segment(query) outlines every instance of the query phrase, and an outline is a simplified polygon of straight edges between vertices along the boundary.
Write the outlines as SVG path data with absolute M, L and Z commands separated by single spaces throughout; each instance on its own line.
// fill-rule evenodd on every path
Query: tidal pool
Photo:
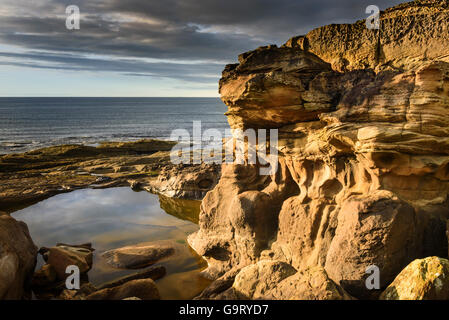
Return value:
M 211 282 L 200 276 L 200 271 L 206 267 L 205 261 L 194 252 L 185 241 L 188 235 L 198 230 L 199 201 L 172 199 L 144 192 L 134 192 L 129 187 L 107 189 L 85 189 L 55 196 L 24 209 L 15 212 L 11 215 L 18 220 L 24 221 L 28 226 L 33 240 L 38 247 L 51 247 L 59 243 L 78 244 L 91 242 L 95 249 L 92 269 L 88 273 L 89 281 L 97 286 L 126 275 L 135 273 L 137 270 L 125 270 L 115 269 L 107 265 L 100 256 L 104 251 L 128 245 L 158 240 L 173 240 L 184 245 L 186 250 L 178 253 L 173 257 L 161 261 L 153 266 L 163 265 L 167 272 L 166 276 L 156 282 L 161 295 L 162 299 L 191 299 L 201 292 Z M 43 260 L 39 254 L 38 269 L 43 264 Z

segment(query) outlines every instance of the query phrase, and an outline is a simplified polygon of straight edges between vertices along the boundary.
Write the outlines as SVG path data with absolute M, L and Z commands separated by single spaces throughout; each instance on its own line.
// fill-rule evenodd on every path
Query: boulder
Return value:
M 233 286 L 233 288 L 240 299 L 264 299 L 267 293 L 278 285 L 283 280 L 291 276 L 297 272 L 291 265 L 283 262 L 277 261 L 264 260 L 252 265 L 247 266 L 240 271 L 236 277 Z
M 87 296 L 87 300 L 122 300 L 128 298 L 136 297 L 142 300 L 159 300 L 160 296 L 156 285 L 153 280 L 149 279 L 142 279 L 138 280 L 133 280 L 126 283 L 122 285 L 116 287 L 100 290 L 91 294 Z
M 86 273 L 92 268 L 93 251 L 95 250 L 88 246 L 84 245 L 72 245 L 58 244 L 57 246 L 49 248 L 41 248 L 39 251 L 43 256 L 47 263 L 52 266 L 55 271 L 57 275 L 57 280 L 65 280 L 68 275 L 66 272 L 67 267 L 73 265 L 78 266 L 81 274 Z
M 422 259 L 417 259 L 404 268 L 400 273 L 381 295 L 379 299 L 386 300 L 449 300 L 449 260 L 433 256 Z
M 176 245 L 173 241 L 156 241 L 154 242 L 144 243 L 115 249 L 104 252 L 101 256 L 105 259 L 106 263 L 115 268 L 128 269 L 137 269 L 144 268 L 153 264 L 162 259 L 170 256 L 174 254 Z
M 380 270 L 380 288 L 385 288 L 406 265 L 420 254 L 422 247 L 417 242 L 418 238 L 415 213 L 414 209 L 405 202 L 400 200 L 389 192 L 379 191 L 368 195 L 351 197 L 343 204 L 338 217 L 338 226 L 327 254 L 325 268 L 330 278 L 347 290 L 350 294 L 360 297 L 368 297 L 373 293 L 366 288 L 365 281 L 370 274 L 365 272 L 367 268 L 375 264 Z
M 57 279 L 57 275 L 55 270 L 52 265 L 48 264 L 44 264 L 41 269 L 35 272 L 33 276 L 32 283 L 33 287 L 45 287 L 49 286 L 54 283 Z
M 312 267 L 304 271 L 299 272 L 283 280 L 279 283 L 270 292 L 265 295 L 265 299 L 284 300 L 354 300 L 344 289 L 329 278 L 323 267 Z
M 0 300 L 16 300 L 24 298 L 26 292 L 29 284 L 35 267 L 37 255 L 37 248 L 34 244 L 31 238 L 26 224 L 16 220 L 8 215 L 0 215 Z
M 151 192 L 161 194 L 168 197 L 196 200 L 202 200 L 208 191 L 214 188 L 220 177 L 220 166 L 216 164 L 207 164 L 203 163 L 198 165 L 186 165 L 182 164 L 173 166 L 167 166 L 162 169 L 157 179 L 149 182 L 151 186 L 147 189 Z

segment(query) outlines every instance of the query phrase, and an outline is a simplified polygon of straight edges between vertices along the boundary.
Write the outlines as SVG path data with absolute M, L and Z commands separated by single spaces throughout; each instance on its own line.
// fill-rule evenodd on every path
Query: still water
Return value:
M 210 282 L 199 275 L 206 266 L 204 260 L 195 253 L 185 241 L 188 235 L 198 230 L 199 201 L 172 199 L 144 192 L 134 192 L 129 187 L 98 190 L 92 189 L 81 190 L 55 196 L 12 214 L 13 217 L 27 223 L 33 240 L 38 247 L 44 246 L 49 247 L 61 243 L 78 244 L 91 242 L 95 249 L 93 266 L 88 275 L 91 283 L 98 285 L 135 272 L 137 270 L 120 270 L 108 266 L 100 256 L 104 251 L 128 245 L 158 240 L 173 240 L 182 245 L 182 250 L 178 250 L 175 255 L 152 266 L 163 265 L 167 272 L 166 276 L 156 282 L 161 295 L 162 299 L 191 299 L 200 293 Z M 37 269 L 43 262 L 40 256 Z

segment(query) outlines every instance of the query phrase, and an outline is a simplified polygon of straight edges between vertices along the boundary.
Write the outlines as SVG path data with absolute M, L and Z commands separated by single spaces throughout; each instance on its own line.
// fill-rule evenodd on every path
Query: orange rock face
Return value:
M 449 64 L 442 55 L 449 55 L 447 33 L 436 32 L 433 28 L 446 30 L 448 14 L 446 1 L 417 1 L 388 10 L 381 15 L 381 40 L 364 41 L 371 38 L 378 39 L 376 31 L 364 29 L 364 24 L 324 27 L 313 31 L 306 36 L 292 39 L 283 47 L 264 47 L 240 56 L 238 65 L 227 66 L 220 82 L 220 93 L 229 110 L 227 114 L 231 128 L 258 129 L 278 128 L 279 132 L 279 169 L 274 176 L 259 176 L 257 165 L 223 165 L 221 181 L 203 200 L 200 218 L 200 230 L 189 237 L 190 245 L 208 261 L 207 275 L 216 278 L 266 259 L 288 263 L 299 272 L 315 267 L 322 267 L 331 280 L 355 297 L 363 298 L 376 296 L 379 292 L 366 289 L 366 268 L 372 265 L 379 267 L 381 289 L 387 287 L 406 265 L 415 259 L 430 256 L 447 257 L 446 221 L 449 217 L 448 194 L 449 186 Z M 382 52 L 380 56 L 371 56 L 376 52 Z

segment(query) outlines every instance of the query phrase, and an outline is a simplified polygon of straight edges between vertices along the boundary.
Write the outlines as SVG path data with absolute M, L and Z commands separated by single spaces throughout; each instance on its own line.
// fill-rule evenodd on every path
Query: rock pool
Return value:
M 86 189 L 58 195 L 21 210 L 15 212 L 11 215 L 18 220 L 24 221 L 28 226 L 33 240 L 38 247 L 46 246 L 50 247 L 62 242 L 76 244 L 91 242 L 95 249 L 93 266 L 88 274 L 90 283 L 98 286 L 104 283 L 129 274 L 133 274 L 137 270 L 125 270 L 115 269 L 107 265 L 100 255 L 108 250 L 134 244 L 158 240 L 173 240 L 185 246 L 185 250 L 170 258 L 157 262 L 154 266 L 164 265 L 167 272 L 166 276 L 156 282 L 161 295 L 162 299 L 191 299 L 201 292 L 211 282 L 200 276 L 200 271 L 206 267 L 205 261 L 194 252 L 186 243 L 186 239 L 189 234 L 198 230 L 199 201 L 172 199 L 144 192 L 135 192 L 127 187 L 106 189 Z M 39 254 L 37 269 L 42 265 L 43 260 Z

